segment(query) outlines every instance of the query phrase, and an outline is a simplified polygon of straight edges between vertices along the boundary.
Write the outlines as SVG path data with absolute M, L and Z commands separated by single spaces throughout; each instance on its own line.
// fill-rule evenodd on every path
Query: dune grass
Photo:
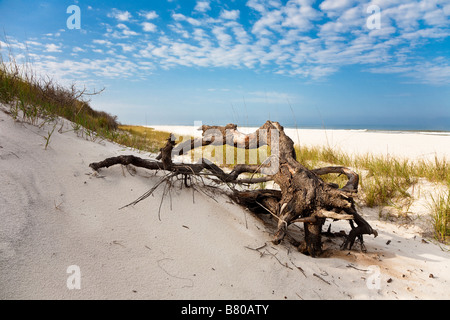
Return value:
M 223 167 L 227 167 L 231 168 L 238 164 L 250 164 L 261 165 L 270 155 L 270 148 L 266 146 L 255 149 L 245 149 L 227 145 L 221 146 L 209 146 L 203 148 L 203 155 L 207 155 L 207 158 L 211 159 Z
M 116 137 L 115 136 L 114 141 L 120 144 L 131 147 L 138 150 L 151 152 L 153 153 L 158 151 L 166 142 L 170 135 L 170 133 L 155 130 L 152 128 L 140 126 L 128 125 L 119 125 L 118 128 L 119 130 Z
M 296 147 L 297 160 L 310 169 L 330 165 L 346 166 L 355 170 L 360 176 L 360 185 L 363 205 L 370 207 L 381 207 L 390 206 L 405 216 L 414 199 L 411 192 L 421 178 L 445 187 L 448 194 L 433 197 L 430 206 L 436 238 L 440 241 L 448 241 L 450 230 L 449 220 L 450 200 L 450 162 L 445 159 L 434 158 L 434 160 L 422 160 L 414 161 L 407 159 L 399 159 L 387 156 L 377 155 L 350 155 L 335 149 L 327 147 Z M 346 182 L 345 176 L 328 175 L 321 177 L 326 180 L 343 186 Z
M 324 165 L 339 165 L 353 168 L 361 175 L 361 187 L 364 192 L 366 205 L 370 206 L 389 205 L 393 199 L 409 197 L 408 189 L 417 184 L 419 178 L 424 178 L 431 182 L 441 183 L 445 185 L 450 185 L 450 164 L 446 159 L 441 160 L 436 157 L 433 161 L 422 160 L 418 161 L 412 161 L 408 159 L 399 159 L 387 156 L 363 155 L 351 156 L 338 150 L 327 147 L 303 147 L 301 148 L 296 147 L 297 159 L 309 168 L 314 168 Z M 335 182 L 339 184 L 339 181 L 332 181 Z M 345 182 L 345 178 L 341 182 Z
M 0 48 L 0 102 L 10 107 L 7 113 L 17 121 L 41 127 L 49 125 L 51 129 L 43 136 L 46 150 L 59 123 L 59 117 L 70 120 L 72 124 L 72 130 L 80 136 L 90 140 L 105 139 L 142 151 L 157 152 L 163 145 L 170 134 L 143 127 L 120 125 L 116 116 L 103 111 L 94 110 L 89 103 L 89 96 L 100 94 L 103 90 L 96 92 L 87 92 L 86 89 L 78 90 L 75 85 L 64 87 L 50 78 L 43 78 L 36 75 L 29 64 L 19 65 L 12 54 L 5 59 Z M 62 132 L 62 125 L 58 131 Z
M 10 106 L 10 115 L 15 119 L 35 125 L 43 126 L 46 123 L 53 123 L 58 117 L 62 117 L 80 125 L 84 128 L 102 135 L 107 135 L 108 132 L 117 129 L 118 125 L 117 117 L 102 111 L 96 111 L 90 107 L 89 102 L 86 98 L 99 92 L 88 93 L 85 89 L 79 90 L 73 85 L 68 88 L 60 85 L 50 78 L 44 78 L 36 75 L 28 64 L 23 65 L 19 65 L 11 54 L 6 61 L 1 53 L 0 55 L 0 102 Z
M 432 220 L 434 229 L 434 233 L 435 239 L 441 242 L 448 242 L 450 239 L 450 189 L 445 193 L 441 193 L 435 196 L 431 196 L 431 202 L 430 207 Z

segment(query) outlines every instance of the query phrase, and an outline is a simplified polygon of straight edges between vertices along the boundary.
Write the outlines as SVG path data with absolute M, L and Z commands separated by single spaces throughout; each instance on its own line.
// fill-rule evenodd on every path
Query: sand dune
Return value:
M 301 254 L 288 244 L 275 246 L 271 242 L 270 226 L 222 197 L 212 198 L 185 188 L 174 191 L 171 195 L 172 203 L 166 198 L 158 215 L 162 189 L 136 206 L 118 210 L 151 188 L 160 177 L 139 168 L 134 174 L 119 166 L 101 170 L 100 175 L 93 175 L 87 164 L 112 156 L 134 153 L 146 158 L 154 155 L 138 153 L 106 141 L 88 141 L 72 132 L 54 133 L 48 148 L 44 151 L 46 128 L 38 128 L 15 121 L 0 111 L 0 299 L 9 299 L 449 299 L 450 255 L 438 245 L 422 238 L 420 228 L 379 221 L 377 210 L 364 210 L 365 217 L 379 232 L 378 238 L 366 237 L 367 253 L 336 250 L 343 239 L 334 239 L 326 243 L 328 257 L 314 259 Z M 383 136 L 379 133 L 326 131 L 328 140 L 347 151 L 345 141 L 352 152 L 385 152 L 388 145 L 389 153 L 417 157 L 437 152 L 442 156 L 450 154 L 450 137 L 409 134 Z M 69 289 L 66 282 L 72 274 L 66 271 L 73 265 L 78 266 L 81 273 L 80 289 Z M 301 143 L 324 143 L 324 134 L 300 130 Z M 348 230 L 348 223 L 341 222 L 332 224 L 333 231 Z M 303 226 L 292 226 L 292 233 L 301 235 Z M 71 128 L 67 122 L 63 131 Z M 398 143 L 406 149 L 400 151 Z M 174 126 L 167 131 L 178 130 Z

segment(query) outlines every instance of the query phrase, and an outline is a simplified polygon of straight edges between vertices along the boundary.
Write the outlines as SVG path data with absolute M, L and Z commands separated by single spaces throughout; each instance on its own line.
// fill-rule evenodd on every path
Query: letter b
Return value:
M 226 305 L 226 314 L 228 315 L 233 313 L 232 307 L 234 306 L 231 305 Z

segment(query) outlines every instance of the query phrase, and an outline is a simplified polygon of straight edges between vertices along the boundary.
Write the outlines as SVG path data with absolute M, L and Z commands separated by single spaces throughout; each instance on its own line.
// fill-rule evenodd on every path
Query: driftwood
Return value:
M 351 249 L 356 239 L 360 241 L 361 247 L 364 251 L 363 234 L 372 234 L 377 236 L 377 232 L 369 224 L 356 210 L 354 198 L 358 191 L 359 177 L 354 171 L 344 167 L 328 167 L 309 170 L 297 161 L 293 141 L 286 135 L 282 126 L 276 122 L 268 121 L 252 134 L 244 134 L 238 131 L 236 125 L 230 124 L 223 126 L 202 126 L 203 138 L 193 139 L 177 144 L 172 134 L 156 160 L 146 160 L 131 155 L 109 158 L 97 163 L 91 163 L 90 167 L 95 171 L 118 164 L 135 166 L 153 170 L 164 170 L 171 173 L 171 177 L 181 175 L 185 177 L 199 176 L 205 173 L 228 185 L 241 184 L 248 184 L 272 181 L 279 186 L 279 190 L 266 189 L 262 190 L 240 191 L 233 188 L 230 196 L 234 201 L 251 210 L 269 213 L 277 219 L 277 226 L 273 239 L 274 244 L 280 243 L 286 235 L 288 226 L 293 223 L 304 222 L 305 241 L 299 246 L 299 250 L 314 257 L 319 256 L 322 251 L 321 233 L 323 224 L 327 218 L 335 220 L 348 220 L 352 228 L 342 245 L 341 249 Z M 270 147 L 271 155 L 262 165 L 237 164 L 231 172 L 227 173 L 207 159 L 202 158 L 197 163 L 189 164 L 173 163 L 172 156 L 185 154 L 194 149 L 209 145 L 228 145 L 248 149 L 254 149 L 264 146 Z M 347 184 L 341 188 L 334 184 L 327 183 L 319 177 L 328 173 L 344 174 L 348 179 Z M 253 174 L 250 178 L 238 179 L 243 172 Z M 135 204 L 146 197 L 142 197 L 131 204 Z M 162 181 L 150 191 L 152 192 Z M 253 177 L 257 172 L 259 177 Z

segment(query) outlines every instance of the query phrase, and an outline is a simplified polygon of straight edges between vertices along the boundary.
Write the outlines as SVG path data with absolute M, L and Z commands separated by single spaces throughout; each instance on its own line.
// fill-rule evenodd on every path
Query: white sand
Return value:
M 220 197 L 213 199 L 198 193 L 183 189 L 172 193 L 172 211 L 168 197 L 164 203 L 158 220 L 158 209 L 163 189 L 158 189 L 154 195 L 134 207 L 117 210 L 151 188 L 160 179 L 142 168 L 133 176 L 119 166 L 101 170 L 100 177 L 93 176 L 88 164 L 112 156 L 137 153 L 108 142 L 88 141 L 71 132 L 53 134 L 48 149 L 44 150 L 44 137 L 50 128 L 39 128 L 16 122 L 0 110 L 0 299 L 319 299 L 450 299 L 450 254 L 429 241 L 423 242 L 420 228 L 412 226 L 402 227 L 395 223 L 379 221 L 377 210 L 365 210 L 364 215 L 379 232 L 379 238 L 365 237 L 368 253 L 329 250 L 331 257 L 314 259 L 301 254 L 288 244 L 276 246 L 271 244 L 271 228 L 248 212 Z M 450 137 L 426 135 L 385 135 L 376 133 L 327 131 L 329 142 L 344 149 L 347 141 L 355 152 L 385 152 L 388 145 L 389 153 L 415 157 L 437 152 L 441 155 L 450 155 Z M 68 278 L 67 267 L 77 265 L 81 272 L 81 289 L 68 290 L 66 283 Z M 299 133 L 303 143 L 324 143 L 323 134 L 308 135 L 308 129 Z M 348 230 L 348 223 L 333 223 L 333 231 Z M 332 243 L 324 243 L 327 248 L 336 248 L 343 239 L 334 239 Z M 299 233 L 303 226 L 292 226 L 291 233 Z M 371 278 L 380 280 L 374 286 L 367 283 Z M 251 249 L 264 246 L 259 252 Z M 399 150 L 402 145 L 409 149 Z
M 444 158 L 450 161 L 450 132 L 409 132 L 353 130 L 300 129 L 285 128 L 285 131 L 297 145 L 312 146 L 327 146 L 347 153 L 363 155 L 367 154 L 388 155 L 399 158 L 418 159 L 425 159 L 434 160 L 435 156 L 441 159 Z M 200 137 L 201 133 L 196 126 L 166 126 L 156 125 L 154 126 L 148 126 L 157 130 L 171 132 L 181 135 Z M 253 132 L 258 128 L 253 127 L 249 128 L 237 128 L 241 131 L 245 133 Z

